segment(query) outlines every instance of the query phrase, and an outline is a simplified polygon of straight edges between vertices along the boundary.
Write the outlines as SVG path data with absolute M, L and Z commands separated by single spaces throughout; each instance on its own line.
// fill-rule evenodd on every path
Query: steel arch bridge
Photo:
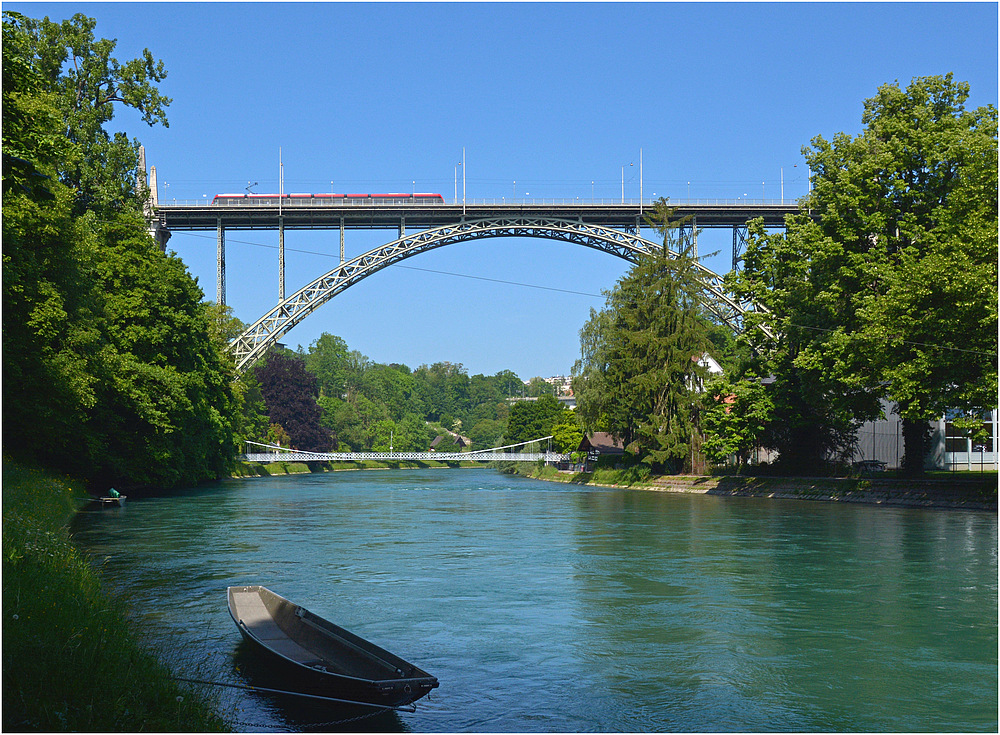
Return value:
M 552 239 L 581 245 L 606 252 L 634 263 L 641 255 L 659 252 L 663 247 L 646 239 L 640 235 L 577 219 L 538 215 L 500 215 L 487 217 L 469 218 L 401 237 L 342 263 L 281 301 L 230 343 L 229 349 L 235 357 L 237 373 L 242 374 L 287 332 L 336 295 L 382 269 L 424 252 L 448 245 L 480 239 L 499 237 L 528 237 Z M 752 303 L 740 303 L 724 290 L 721 276 L 699 264 L 702 285 L 708 297 L 707 305 L 718 318 L 737 329 L 744 313 L 763 310 Z

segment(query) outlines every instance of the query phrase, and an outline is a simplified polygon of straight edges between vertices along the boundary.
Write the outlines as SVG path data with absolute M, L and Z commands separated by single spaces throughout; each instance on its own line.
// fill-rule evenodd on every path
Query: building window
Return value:
M 958 428 L 954 425 L 952 420 L 962 415 L 956 411 L 949 411 L 946 415 L 945 436 L 946 452 L 969 452 L 969 431 Z M 994 452 L 993 424 L 991 420 L 990 412 L 983 412 L 980 417 L 982 419 L 981 428 L 973 439 L 971 448 L 973 452 Z

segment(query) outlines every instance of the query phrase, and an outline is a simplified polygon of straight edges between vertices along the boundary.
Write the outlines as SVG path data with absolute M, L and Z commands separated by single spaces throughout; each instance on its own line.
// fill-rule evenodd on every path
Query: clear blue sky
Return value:
M 117 59 L 134 58 L 147 46 L 170 72 L 160 89 L 171 98 L 168 128 L 150 128 L 124 110 L 108 126 L 139 138 L 158 174 L 160 200 L 209 198 L 259 181 L 258 192 L 277 191 L 280 147 L 288 192 L 420 191 L 454 195 L 455 168 L 465 147 L 468 198 L 620 198 L 622 165 L 626 165 L 625 197 L 639 197 L 639 150 L 643 150 L 643 194 L 673 198 L 778 198 L 783 170 L 785 199 L 799 198 L 807 187 L 801 148 L 815 136 L 860 132 L 863 101 L 885 83 L 950 72 L 973 87 L 968 107 L 997 103 L 997 3 L 777 4 L 292 4 L 6 3 L 3 8 L 59 21 L 78 11 L 97 19 L 97 36 L 118 39 Z M 332 300 L 284 337 L 286 344 L 306 346 L 325 330 L 377 361 L 418 365 L 442 360 L 464 364 L 470 374 L 512 369 L 523 378 L 568 373 L 579 354 L 578 330 L 628 266 L 612 256 L 551 240 L 488 240 L 442 248 L 375 275 Z M 277 302 L 277 232 L 235 230 L 227 234 L 227 300 L 242 320 L 251 323 Z M 336 265 L 340 233 L 287 232 L 286 293 L 292 292 Z M 210 299 L 215 299 L 215 233 L 176 233 L 167 245 L 183 259 Z M 731 232 L 707 232 L 700 249 L 722 251 L 706 264 L 722 273 L 731 259 Z M 395 238 L 394 234 L 347 232 L 348 258 Z

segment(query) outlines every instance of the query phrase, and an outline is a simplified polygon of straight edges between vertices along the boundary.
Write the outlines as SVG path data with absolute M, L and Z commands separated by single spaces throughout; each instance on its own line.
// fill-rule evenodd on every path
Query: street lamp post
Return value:
M 624 169 L 625 165 L 623 163 L 621 170 L 621 203 L 624 204 Z M 629 167 L 633 166 L 633 163 L 628 164 Z

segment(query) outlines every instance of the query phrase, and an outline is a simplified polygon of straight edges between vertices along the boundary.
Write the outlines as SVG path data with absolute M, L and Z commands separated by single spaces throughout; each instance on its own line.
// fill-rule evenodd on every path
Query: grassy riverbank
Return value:
M 599 468 L 592 473 L 575 473 L 561 472 L 552 467 L 527 466 L 517 468 L 520 473 L 536 479 L 576 484 L 737 497 L 773 498 L 858 503 L 912 507 L 950 508 L 997 511 L 997 473 L 935 473 L 919 480 L 901 479 L 890 476 L 877 476 L 869 478 L 793 478 L 777 477 L 644 475 L 635 468 L 618 470 Z
M 224 731 L 225 724 L 203 697 L 169 679 L 170 671 L 139 642 L 129 622 L 126 602 L 103 590 L 98 576 L 72 543 L 66 525 L 87 497 L 81 488 L 67 478 L 57 478 L 3 460 L 3 731 Z

